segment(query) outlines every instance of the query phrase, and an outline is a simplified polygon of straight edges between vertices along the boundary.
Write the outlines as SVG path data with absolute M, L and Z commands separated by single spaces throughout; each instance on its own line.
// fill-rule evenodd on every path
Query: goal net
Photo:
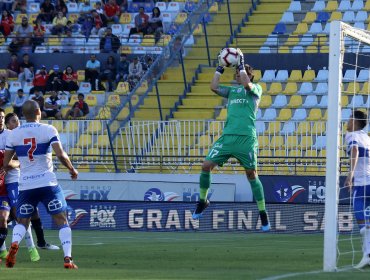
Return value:
M 338 21 L 332 21 L 330 28 L 329 53 L 328 101 L 327 146 L 325 220 L 324 249 L 324 271 L 333 271 L 354 267 L 361 259 L 363 255 L 362 244 L 362 238 L 355 217 L 352 198 L 353 192 L 349 192 L 348 188 L 344 186 L 344 181 L 351 167 L 344 138 L 347 130 L 347 123 L 352 114 L 353 110 L 361 110 L 369 114 L 369 108 L 370 100 L 369 96 L 370 38 L 370 33 L 365 30 L 359 29 Z M 351 231 L 343 232 L 343 216 L 345 212 L 351 214 Z M 368 156 L 366 150 L 364 156 Z M 368 186 L 370 182 L 364 182 Z M 364 130 L 368 131 L 367 125 Z

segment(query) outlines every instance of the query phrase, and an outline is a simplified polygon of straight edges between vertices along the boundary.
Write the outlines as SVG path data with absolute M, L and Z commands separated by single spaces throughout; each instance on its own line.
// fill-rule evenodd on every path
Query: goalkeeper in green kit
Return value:
M 257 154 L 258 144 L 255 125 L 256 116 L 262 93 L 262 89 L 260 85 L 253 83 L 253 68 L 247 64 L 244 64 L 244 57 L 242 52 L 238 48 L 239 58 L 236 67 L 236 76 L 237 86 L 225 86 L 219 85 L 220 76 L 224 73 L 224 67 L 220 65 L 217 68 L 210 86 L 211 90 L 218 95 L 228 99 L 228 107 L 227 118 L 222 136 L 215 142 L 209 151 L 202 165 L 202 171 L 200 177 L 200 199 L 192 216 L 193 219 L 199 219 L 202 215 L 204 211 L 210 204 L 207 198 L 208 190 L 211 183 L 211 171 L 216 165 L 221 166 L 231 157 L 236 158 L 245 169 L 248 181 L 250 183 L 253 195 L 257 203 L 263 231 L 270 231 L 270 226 L 265 206 L 263 186 L 258 177 L 256 169 L 257 165 Z

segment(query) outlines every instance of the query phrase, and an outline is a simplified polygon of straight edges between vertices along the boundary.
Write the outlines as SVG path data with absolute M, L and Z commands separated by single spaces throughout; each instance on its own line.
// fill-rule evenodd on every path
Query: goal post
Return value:
M 329 272 L 336 271 L 337 267 L 338 247 L 337 248 L 338 238 L 338 214 L 339 194 L 340 164 L 339 160 L 340 152 L 340 141 L 341 133 L 340 129 L 341 113 L 341 101 L 343 60 L 345 51 L 345 42 L 344 38 L 347 36 L 352 38 L 365 44 L 370 45 L 370 34 L 364 30 L 358 29 L 339 21 L 333 21 L 330 25 L 329 48 L 329 65 L 328 88 L 328 109 L 327 132 L 326 179 L 325 214 L 324 247 L 323 270 Z

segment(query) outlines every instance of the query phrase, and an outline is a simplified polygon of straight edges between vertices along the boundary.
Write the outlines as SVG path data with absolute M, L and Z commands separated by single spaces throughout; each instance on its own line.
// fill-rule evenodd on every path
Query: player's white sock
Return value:
M 364 254 L 369 255 L 370 253 L 370 228 L 366 228 L 366 226 L 360 230 L 360 232 L 363 238 L 363 250 Z
M 6 249 L 6 242 L 4 241 L 3 245 L 0 247 L 0 251 L 5 251 Z
M 31 228 L 31 224 L 28 228 L 28 230 L 26 231 L 24 239 L 25 239 L 26 245 L 28 249 L 34 248 L 35 246 L 33 238 Z
M 59 236 L 64 253 L 64 257 L 71 257 L 72 245 L 72 234 L 71 229 L 69 226 L 65 226 L 59 230 Z
M 12 243 L 15 242 L 17 242 L 19 245 L 20 243 L 24 237 L 26 232 L 26 230 L 25 226 L 21 224 L 16 224 L 13 230 Z

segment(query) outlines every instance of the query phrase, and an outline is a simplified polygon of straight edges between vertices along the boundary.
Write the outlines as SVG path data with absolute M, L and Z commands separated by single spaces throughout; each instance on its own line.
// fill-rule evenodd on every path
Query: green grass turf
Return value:
M 50 251 L 40 250 L 41 261 L 31 264 L 26 247 L 21 247 L 18 254 L 16 266 L 11 269 L 5 268 L 4 261 L 0 268 L 0 279 L 49 279 L 53 280 L 64 279 L 193 279 L 293 279 L 354 279 L 370 279 L 370 270 L 350 270 L 334 273 L 311 273 L 322 270 L 322 235 L 315 234 L 293 235 L 284 234 L 196 233 L 169 233 L 89 231 L 73 231 L 73 255 L 80 270 L 70 271 L 63 269 L 63 258 L 62 251 Z M 59 244 L 57 231 L 46 231 L 47 239 L 55 244 Z M 283 278 L 278 277 L 284 274 Z

